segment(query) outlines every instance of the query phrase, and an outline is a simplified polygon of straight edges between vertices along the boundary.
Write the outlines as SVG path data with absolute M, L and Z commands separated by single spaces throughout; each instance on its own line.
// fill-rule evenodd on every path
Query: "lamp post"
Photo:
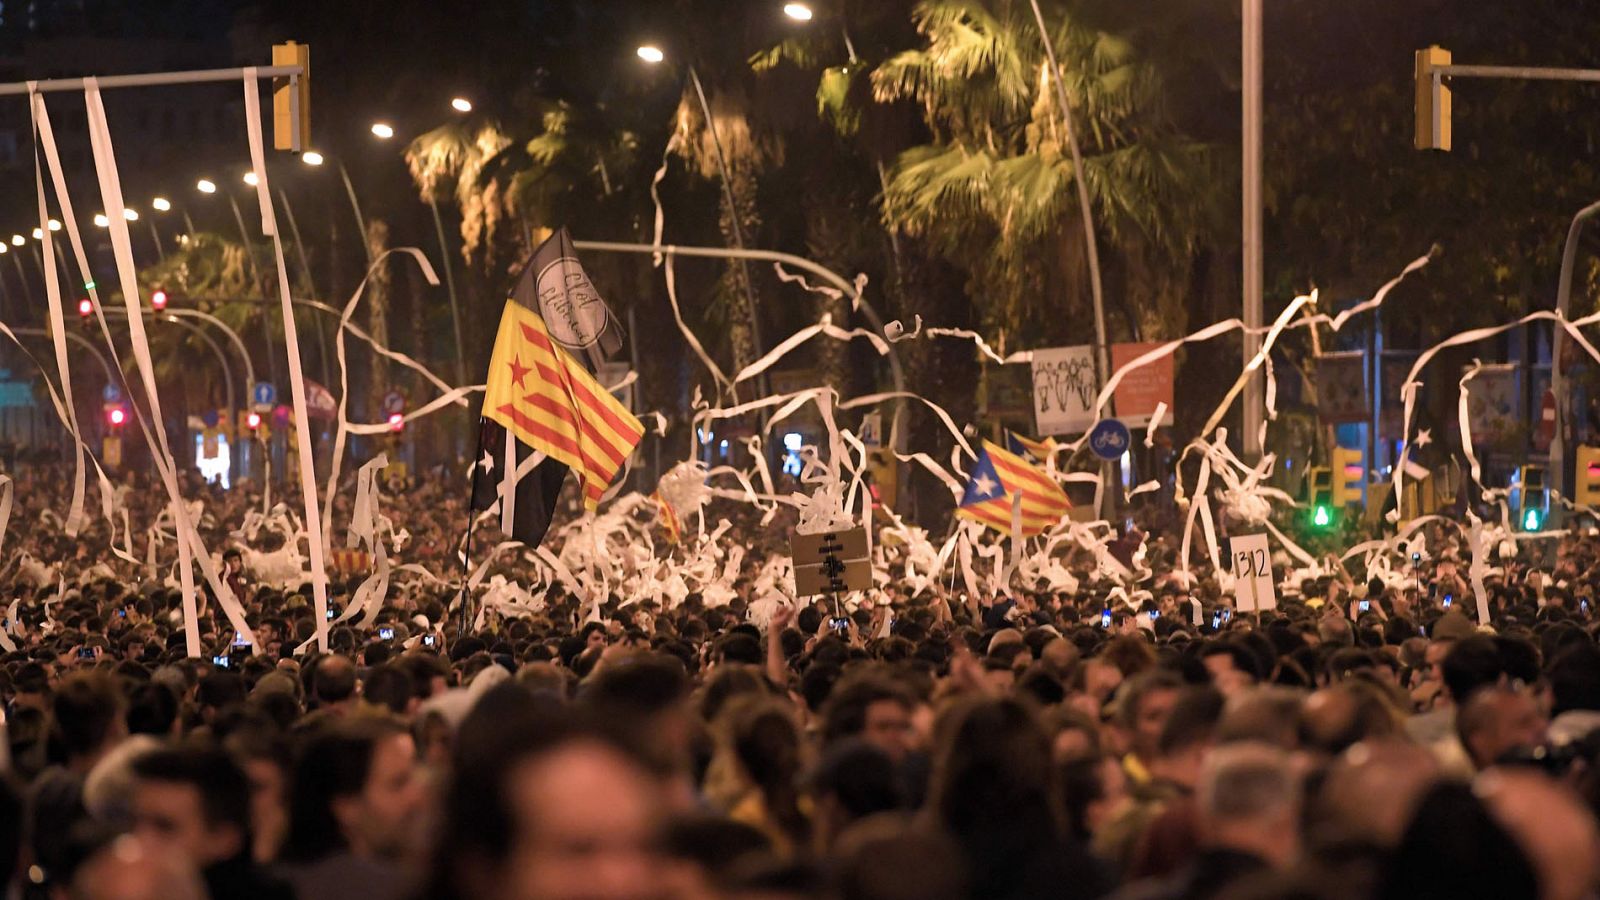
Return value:
M 729 220 L 732 225 L 735 249 L 743 252 L 746 246 L 723 144 L 696 69 L 691 64 L 686 67 L 689 81 L 693 88 L 712 140 L 715 157 L 721 178 L 724 200 L 727 204 Z M 738 264 L 741 271 L 755 359 L 762 356 L 764 344 L 762 339 L 758 312 L 753 290 L 753 282 L 746 259 L 738 258 Z M 666 58 L 663 50 L 653 45 L 645 45 L 638 48 L 637 54 L 646 64 L 655 65 L 662 63 Z M 762 385 L 767 384 L 764 373 L 760 378 Z

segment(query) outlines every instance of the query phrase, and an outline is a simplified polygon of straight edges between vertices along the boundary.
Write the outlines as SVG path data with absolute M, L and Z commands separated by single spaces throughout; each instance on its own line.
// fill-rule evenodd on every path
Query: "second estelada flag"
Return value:
M 586 508 L 592 510 L 643 435 L 642 424 L 577 361 L 553 341 L 541 315 L 514 297 L 505 303 L 491 358 L 482 415 L 506 428 L 518 441 L 549 456 L 578 475 Z
M 1020 457 L 986 440 L 969 475 L 968 486 L 957 511 L 959 517 L 971 519 L 1004 533 L 1010 533 L 1012 524 L 1012 497 L 1020 495 L 1021 532 L 1024 537 L 1039 535 L 1053 527 L 1071 510 L 1071 503 L 1061 486 L 1043 472 Z

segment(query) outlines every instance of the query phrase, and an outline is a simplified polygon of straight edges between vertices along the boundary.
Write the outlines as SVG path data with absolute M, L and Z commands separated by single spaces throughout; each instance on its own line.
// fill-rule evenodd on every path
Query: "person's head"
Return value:
M 1121 687 L 1117 696 L 1116 716 L 1118 725 L 1126 732 L 1130 749 L 1145 764 L 1156 758 L 1161 731 L 1177 699 L 1182 683 L 1177 674 L 1164 670 L 1153 670 L 1134 677 Z
M 1585 642 L 1567 647 L 1558 653 L 1550 664 L 1549 677 L 1553 698 L 1552 714 L 1556 715 L 1575 710 L 1600 711 L 1600 650 L 1590 643 Z
M 1536 746 L 1543 741 L 1546 724 L 1535 699 L 1525 691 L 1496 685 L 1477 690 L 1458 711 L 1456 717 L 1457 735 L 1475 767 L 1481 770 L 1489 767 L 1511 750 Z
M 684 665 L 679 659 L 664 654 L 639 653 L 610 664 L 585 682 L 579 701 L 600 720 L 613 722 L 634 732 L 639 744 L 663 769 L 687 764 L 693 732 L 693 723 L 688 704 L 691 685 Z
M 1064 825 L 1050 741 L 1030 706 L 1016 699 L 975 698 L 961 701 L 946 710 L 937 727 L 938 738 L 927 806 L 939 823 L 964 844 L 983 834 L 990 840 L 1007 836 L 1029 844 L 1053 841 L 1061 835 Z
M 103 671 L 88 670 L 72 673 L 60 683 L 51 701 L 55 729 L 68 763 L 85 769 L 126 735 L 125 700 L 114 677 Z
M 912 749 L 912 721 L 913 703 L 908 693 L 894 682 L 880 676 L 870 674 L 844 679 L 834 686 L 823 709 L 823 741 L 828 744 L 847 738 L 858 737 L 877 747 L 895 761 L 902 759 Z
M 416 772 L 414 742 L 404 725 L 393 719 L 373 715 L 330 723 L 309 737 L 298 755 L 292 780 L 288 839 L 282 851 L 285 859 L 309 862 L 343 851 L 367 858 L 393 857 L 407 849 L 414 834 L 414 819 L 423 798 Z
M 1167 779 L 1192 788 L 1198 775 L 1201 762 L 1211 747 L 1217 724 L 1222 714 L 1225 702 L 1222 693 L 1213 687 L 1197 687 L 1182 688 L 1159 734 L 1153 771 Z
M 902 804 L 901 790 L 894 764 L 882 751 L 862 740 L 854 739 L 835 743 L 823 757 L 807 779 L 816 807 L 814 820 L 818 833 L 818 848 L 824 850 L 851 824 L 873 815 L 897 809 Z
M 602 897 L 624 900 L 657 896 L 660 887 L 657 839 L 663 822 L 661 786 L 636 757 L 569 714 L 550 712 L 534 715 L 525 720 L 485 723 L 486 734 L 475 738 L 473 717 L 467 719 L 448 789 L 441 836 L 425 895 L 444 900 L 573 900 Z
M 397 716 L 408 716 L 415 711 L 418 702 L 415 693 L 415 684 L 410 674 L 393 664 L 384 664 L 369 671 L 363 683 L 362 694 L 366 701 L 380 707 Z
M 1309 829 L 1320 842 L 1362 844 L 1391 849 L 1400 843 L 1422 799 L 1442 778 L 1439 762 L 1429 750 L 1408 742 L 1392 739 L 1358 744 L 1332 761 L 1317 793 Z
M 197 746 L 174 749 L 159 749 L 141 756 L 133 764 L 135 783 L 132 807 L 134 833 L 149 846 L 178 852 L 198 869 L 239 857 L 250 850 L 250 787 L 247 778 L 226 753 L 219 749 Z
M 180 854 L 149 846 L 129 834 L 99 849 L 76 870 L 66 895 L 71 900 L 204 900 L 209 895 L 194 866 Z
M 1298 854 L 1298 819 L 1301 806 L 1300 785 L 1287 753 L 1265 744 L 1239 743 L 1217 748 L 1206 758 L 1197 791 L 1199 834 L 1204 845 L 1254 854 L 1276 868 L 1286 868 Z
M 1476 635 L 1454 642 L 1440 665 L 1444 685 L 1452 701 L 1457 704 L 1464 703 L 1476 689 L 1497 683 L 1505 673 L 1502 655 L 1493 638 L 1485 635 Z
M 1218 743 L 1252 741 L 1270 744 L 1287 751 L 1298 748 L 1298 730 L 1301 706 L 1305 698 L 1304 692 L 1293 688 L 1274 686 L 1250 688 L 1229 698 L 1217 727 L 1216 738 Z
M 1522 849 L 1537 874 L 1542 900 L 1576 900 L 1593 896 L 1600 879 L 1600 832 L 1590 811 L 1580 804 L 1572 792 L 1542 773 L 1525 769 L 1499 768 L 1485 775 L 1474 787 L 1490 813 Z
M 355 695 L 357 676 L 355 665 L 348 659 L 339 655 L 327 655 L 317 661 L 311 679 L 311 694 L 321 705 L 335 705 L 351 700 Z

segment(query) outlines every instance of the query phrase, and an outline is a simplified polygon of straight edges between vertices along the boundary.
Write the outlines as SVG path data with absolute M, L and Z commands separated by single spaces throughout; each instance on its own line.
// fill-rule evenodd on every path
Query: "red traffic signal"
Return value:
M 401 413 L 393 413 L 388 418 L 389 427 L 392 432 L 398 433 L 403 431 L 404 427 L 404 415 Z
M 166 308 L 168 300 L 168 295 L 166 291 L 159 288 L 151 293 L 151 304 L 154 310 L 158 311 L 162 311 Z
M 108 410 L 107 415 L 109 424 L 115 428 L 119 428 L 126 422 L 126 412 L 121 406 L 113 406 Z
M 257 412 L 250 412 L 247 416 L 246 423 L 248 428 L 252 431 L 258 430 L 262 422 L 261 417 Z
M 93 303 L 89 298 L 85 297 L 80 299 L 78 303 L 78 312 L 81 318 L 87 320 L 93 311 Z

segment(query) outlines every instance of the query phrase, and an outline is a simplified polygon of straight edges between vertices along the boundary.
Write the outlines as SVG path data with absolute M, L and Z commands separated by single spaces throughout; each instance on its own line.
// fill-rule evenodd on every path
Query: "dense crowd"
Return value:
M 1591 897 L 1600 881 L 1600 655 L 1590 611 L 1600 574 L 1600 538 L 1569 533 L 1549 555 L 1532 542 L 1496 561 L 1486 580 L 1488 621 L 1479 624 L 1460 535 L 1427 528 L 1397 578 L 1365 582 L 1343 570 L 1283 587 L 1276 611 L 1243 613 L 1202 566 L 1197 580 L 1178 578 L 1173 534 L 1130 535 L 1116 553 L 1139 556 L 1151 573 L 1129 603 L 1078 560 L 1078 591 L 969 592 L 936 579 L 913 590 L 892 567 L 887 584 L 841 606 L 822 600 L 769 604 L 755 577 L 785 529 L 726 503 L 724 540 L 749 546 L 724 599 L 691 592 L 675 605 L 540 586 L 537 614 L 456 616 L 453 578 L 400 580 L 371 624 L 334 626 L 326 653 L 293 651 L 316 632 L 309 584 L 261 584 L 250 566 L 275 538 L 240 530 L 261 495 L 187 487 L 203 504 L 201 529 L 245 603 L 256 644 L 240 644 L 211 597 L 197 608 L 203 655 L 187 656 L 181 595 L 170 578 L 171 548 L 134 526 L 127 561 L 106 549 L 116 538 L 96 516 L 76 538 L 63 535 L 64 473 L 45 467 L 19 473 L 0 580 L 12 601 L 2 629 L 17 648 L 0 658 L 9 775 L 0 783 L 0 871 L 21 897 L 122 898 L 806 898 L 936 900 L 943 898 Z M 408 533 L 408 559 L 441 574 L 457 565 L 451 536 L 465 519 L 457 491 L 430 480 L 388 511 Z M 131 481 L 121 500 L 134 522 L 156 522 L 160 489 Z M 335 609 L 356 590 L 356 577 L 334 581 Z M 519 556 L 506 553 L 492 571 L 517 578 Z

